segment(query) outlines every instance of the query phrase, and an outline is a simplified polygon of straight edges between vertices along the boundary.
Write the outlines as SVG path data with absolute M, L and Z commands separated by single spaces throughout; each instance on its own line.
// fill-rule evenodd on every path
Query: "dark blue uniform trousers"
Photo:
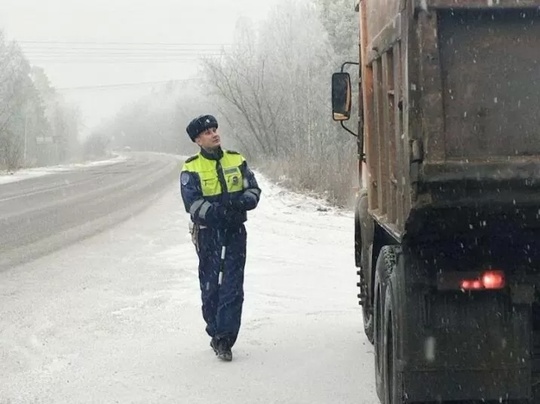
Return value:
M 209 228 L 200 229 L 198 237 L 199 274 L 202 302 L 202 314 L 207 325 L 206 330 L 209 335 L 218 339 L 225 339 L 230 347 L 234 345 L 240 329 L 242 309 L 244 297 L 243 285 L 244 279 L 244 270 L 246 259 L 246 230 L 244 225 L 230 229 L 220 230 Z M 227 245 L 223 263 L 221 257 L 223 244 Z M 221 285 L 219 285 L 219 273 L 222 269 L 223 273 Z

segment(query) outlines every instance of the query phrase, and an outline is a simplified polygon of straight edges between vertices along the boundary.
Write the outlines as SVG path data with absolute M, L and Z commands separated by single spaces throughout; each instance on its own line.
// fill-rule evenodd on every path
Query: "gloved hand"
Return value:
M 242 193 L 239 197 L 235 199 L 233 203 L 234 203 L 235 209 L 241 210 L 245 212 L 246 211 L 254 209 L 258 203 L 258 199 L 253 190 L 248 189 Z
M 238 212 L 242 212 L 242 213 L 246 211 L 243 200 L 241 198 L 235 199 L 229 202 L 230 210 Z
M 245 221 L 245 213 L 246 212 L 233 209 L 228 210 L 227 220 L 226 218 L 227 226 L 230 227 L 238 226 L 241 224 Z
M 206 215 L 206 220 L 211 226 L 211 223 L 217 224 L 222 223 L 226 221 L 228 217 L 228 209 L 224 206 L 218 203 L 213 203 L 211 208 L 209 210 Z

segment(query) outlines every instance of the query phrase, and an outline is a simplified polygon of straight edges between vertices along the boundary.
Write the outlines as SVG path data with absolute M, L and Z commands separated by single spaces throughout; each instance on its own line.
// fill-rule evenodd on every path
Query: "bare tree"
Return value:
M 9 170 L 13 170 L 17 168 L 23 163 L 25 134 L 27 129 L 27 120 L 28 102 L 34 95 L 31 81 L 28 76 L 30 67 L 16 44 L 6 44 L 0 33 L 0 148 L 0 164 Z
M 237 140 L 245 146 L 249 147 L 252 154 L 263 154 L 269 156 L 277 156 L 279 152 L 279 146 L 276 130 L 276 120 L 283 106 L 279 99 L 267 97 L 266 87 L 268 74 L 266 66 L 265 55 L 258 52 L 257 37 L 252 25 L 246 20 L 241 20 L 237 25 L 237 42 L 230 53 L 224 53 L 220 59 L 207 59 L 204 63 L 203 67 L 212 92 L 228 103 L 222 107 L 223 114 L 228 117 L 229 125 L 234 126 Z M 249 133 L 248 137 L 243 135 Z
M 63 102 L 50 85 L 44 72 L 39 69 L 32 69 L 20 48 L 16 43 L 6 43 L 0 31 L 0 168 L 13 170 L 22 166 L 40 164 L 44 165 L 57 163 L 67 159 L 67 150 L 66 145 L 73 143 L 73 139 L 77 139 L 78 131 L 78 116 Z M 54 130 L 58 136 L 54 141 Z
M 315 1 L 305 0 L 282 1 L 275 6 L 258 30 L 244 21 L 240 21 L 233 49 L 217 59 L 207 60 L 203 68 L 210 88 L 217 97 L 219 108 L 227 118 L 244 152 L 256 156 L 258 161 L 264 162 L 268 172 L 281 177 L 286 176 L 293 185 L 326 193 L 335 200 L 346 201 L 351 191 L 354 160 L 354 141 L 341 133 L 330 117 L 330 97 L 329 78 L 335 67 L 336 54 L 321 19 L 320 12 Z

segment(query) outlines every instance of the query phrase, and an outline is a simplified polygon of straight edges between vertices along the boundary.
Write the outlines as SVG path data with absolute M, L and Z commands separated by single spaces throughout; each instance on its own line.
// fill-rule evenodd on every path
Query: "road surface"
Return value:
M 165 184 L 169 184 L 173 178 L 178 176 L 178 158 L 166 155 L 154 154 L 134 153 L 124 160 L 105 165 L 95 165 L 0 185 L 0 271 L 28 261 L 104 229 L 136 213 L 157 198 L 163 191 Z

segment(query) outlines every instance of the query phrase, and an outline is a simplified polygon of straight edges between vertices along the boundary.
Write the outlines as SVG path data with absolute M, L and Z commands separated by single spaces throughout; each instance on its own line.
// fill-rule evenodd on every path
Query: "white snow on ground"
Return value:
M 175 183 L 153 207 L 113 229 L 31 263 L 0 274 L 0 403 L 187 403 L 254 404 L 258 403 L 327 404 L 373 404 L 378 402 L 374 390 L 372 347 L 363 334 L 360 310 L 356 302 L 356 278 L 353 257 L 353 213 L 329 209 L 324 212 L 324 202 L 280 189 L 259 175 L 263 195 L 259 208 L 248 216 L 248 259 L 246 271 L 243 324 L 231 364 L 220 362 L 211 351 L 201 315 L 196 256 L 188 231 L 188 216 L 184 211 Z
M 23 169 L 8 173 L 5 171 L 0 171 L 0 184 L 9 183 L 51 174 L 63 171 L 67 171 L 94 166 L 101 166 L 120 163 L 128 158 L 123 155 L 117 155 L 116 157 L 109 159 L 90 162 L 69 164 L 60 165 L 47 167 L 43 167 Z

